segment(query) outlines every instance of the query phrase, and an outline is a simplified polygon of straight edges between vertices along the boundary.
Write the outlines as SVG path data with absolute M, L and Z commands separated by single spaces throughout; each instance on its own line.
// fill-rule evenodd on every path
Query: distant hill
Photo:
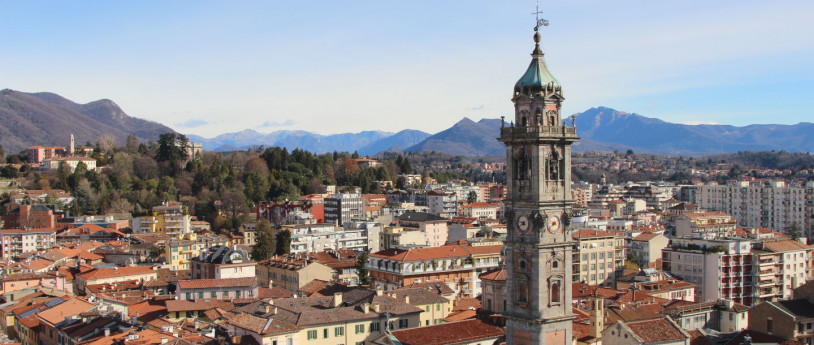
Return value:
M 404 148 L 417 144 L 430 136 L 430 134 L 417 130 L 406 129 L 408 130 L 403 130 L 391 136 L 380 139 L 359 149 L 358 152 L 363 155 L 374 155 L 383 151 L 394 151 L 399 152 L 404 150 Z
M 406 151 L 416 152 L 427 151 L 441 151 L 449 154 L 471 156 L 484 156 L 505 155 L 505 146 L 496 140 L 499 135 L 500 119 L 483 119 L 478 122 L 475 122 L 468 118 L 464 118 L 448 129 L 442 131 L 427 138 L 421 142 L 407 149 Z
M 672 123 L 635 114 L 627 113 L 604 107 L 598 107 L 576 114 L 577 132 L 580 137 L 599 143 L 610 143 L 630 148 L 638 152 L 646 152 L 675 155 L 703 155 L 742 151 L 783 150 L 794 152 L 814 152 L 814 124 L 805 122 L 792 125 L 762 124 L 739 127 L 727 125 L 688 125 Z
M 160 134 L 174 131 L 170 128 L 159 123 L 128 116 L 120 107 L 110 100 L 104 99 L 84 104 L 77 104 L 54 93 L 26 93 L 8 89 L 0 90 L 0 143 L 7 153 L 15 153 L 35 145 L 68 147 L 70 135 L 74 134 L 77 144 L 83 144 L 88 141 L 95 142 L 102 134 L 109 134 L 116 138 L 118 145 L 124 145 L 128 135 L 132 134 L 143 140 L 157 140 Z
M 317 153 L 323 153 L 336 151 L 343 152 L 353 152 L 374 143 L 379 140 L 392 136 L 392 133 L 379 131 L 365 131 L 357 133 L 345 133 L 330 135 L 323 135 L 300 130 L 283 130 L 265 134 L 250 129 L 239 132 L 222 134 L 213 138 L 205 138 L 195 135 L 187 135 L 191 141 L 203 143 L 203 149 L 223 152 L 248 149 L 262 145 L 267 147 L 274 146 L 286 147 L 290 150 L 297 148 Z

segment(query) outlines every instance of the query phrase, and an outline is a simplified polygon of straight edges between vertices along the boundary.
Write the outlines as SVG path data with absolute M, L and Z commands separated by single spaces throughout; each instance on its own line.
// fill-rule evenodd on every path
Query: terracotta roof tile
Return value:
M 149 273 L 155 274 L 155 270 L 151 267 L 147 266 L 136 266 L 132 267 L 101 268 L 78 274 L 77 277 L 80 277 L 86 280 L 93 280 L 109 278 L 151 274 Z
M 445 323 L 436 325 L 392 331 L 392 335 L 403 345 L 435 345 L 459 343 L 470 343 L 497 338 L 505 334 L 505 332 L 502 328 L 491 325 L 477 319 Z
M 687 334 L 673 323 L 664 318 L 647 320 L 628 322 L 624 324 L 636 335 L 646 343 L 650 343 L 674 341 L 686 339 L 688 338 Z
M 178 282 L 178 289 L 200 289 L 217 288 L 240 287 L 250 287 L 257 286 L 257 277 L 244 277 L 242 278 L 209 279 L 182 280 Z
M 298 326 L 284 321 L 276 320 L 272 318 L 262 318 L 245 313 L 240 313 L 226 322 L 234 326 L 245 329 L 257 334 L 263 335 L 283 333 L 298 332 L 301 328 Z

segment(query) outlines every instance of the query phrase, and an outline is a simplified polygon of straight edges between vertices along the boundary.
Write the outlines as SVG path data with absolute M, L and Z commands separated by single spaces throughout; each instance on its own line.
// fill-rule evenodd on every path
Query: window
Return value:
M 198 298 L 203 298 L 204 293 L 202 292 L 204 291 L 202 291 L 198 293 Z
M 399 328 L 407 328 L 408 326 L 408 319 L 400 319 L 399 322 Z
M 187 292 L 186 294 L 186 298 L 187 300 L 191 300 L 192 299 L 191 294 L 192 293 Z
M 317 331 L 315 330 L 309 330 L 307 334 L 307 340 L 317 339 Z M 289 340 L 291 340 L 290 338 Z
M 216 293 L 217 292 L 213 291 L 211 293 L 211 298 L 215 298 L 216 297 Z
M 766 321 L 766 327 L 767 333 L 771 334 L 773 331 L 773 320 L 770 318 L 769 317 Z
M 560 287 L 559 282 L 554 282 L 551 286 L 551 299 L 550 299 L 552 303 L 560 303 Z
M 380 324 L 377 322 L 372 322 L 370 325 L 370 332 L 376 332 L 380 331 Z
M 335 327 L 335 336 L 343 336 L 344 334 L 344 327 Z
M 441 305 L 442 304 L 436 304 L 436 311 L 440 311 Z
M 425 308 L 427 313 L 428 312 L 430 311 L 430 307 L 428 304 Z
M 323 331 L 323 338 L 328 338 L 329 334 L 329 330 L 328 328 L 324 328 Z

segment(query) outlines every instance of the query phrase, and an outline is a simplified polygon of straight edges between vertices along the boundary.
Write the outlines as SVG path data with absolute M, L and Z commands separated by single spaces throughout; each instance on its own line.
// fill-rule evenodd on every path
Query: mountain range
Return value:
M 596 107 L 574 115 L 580 141 L 574 144 L 574 151 L 621 150 L 676 155 L 706 155 L 741 151 L 780 150 L 795 152 L 814 152 L 814 124 L 805 122 L 792 125 L 765 124 L 744 126 L 714 125 L 690 125 L 671 123 L 633 113 L 628 113 L 605 107 Z M 113 135 L 121 146 L 128 135 L 133 134 L 142 140 L 156 140 L 161 133 L 172 132 L 171 128 L 158 123 L 129 116 L 111 100 L 104 99 L 84 104 L 78 104 L 52 93 L 26 93 L 5 89 L 0 92 L 0 143 L 7 152 L 17 152 L 32 145 L 53 145 L 66 146 L 71 133 L 75 134 L 78 143 L 93 142 L 103 134 Z M 377 131 L 324 135 L 301 130 L 285 130 L 263 133 L 250 129 L 209 138 L 189 134 L 190 141 L 202 143 L 205 150 L 224 151 L 243 150 L 260 146 L 283 146 L 291 150 L 298 148 L 318 153 L 337 151 L 372 155 L 384 151 L 406 152 L 425 151 L 440 151 L 455 155 L 476 156 L 501 156 L 505 154 L 505 147 L 498 140 L 501 119 L 482 119 L 477 122 L 464 117 L 449 128 L 432 135 L 418 130 L 406 129 L 396 133 Z
M 8 89 L 0 90 L 0 143 L 7 153 L 15 153 L 33 145 L 68 147 L 70 135 L 74 134 L 76 144 L 95 143 L 101 135 L 108 134 L 116 138 L 118 145 L 124 145 L 128 135 L 132 134 L 143 141 L 157 140 L 161 133 L 173 132 L 172 129 L 159 123 L 128 116 L 120 107 L 111 100 L 103 99 L 84 104 L 78 104 L 53 93 L 26 93 Z

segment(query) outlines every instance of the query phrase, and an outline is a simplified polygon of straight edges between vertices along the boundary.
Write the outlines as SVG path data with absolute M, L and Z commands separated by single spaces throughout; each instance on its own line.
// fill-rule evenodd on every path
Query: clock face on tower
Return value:
M 560 232 L 561 228 L 561 223 L 560 219 L 558 215 L 552 215 L 548 217 L 547 222 L 547 228 L 550 233 L 556 233 Z
M 518 219 L 517 223 L 518 227 L 518 229 L 524 232 L 528 231 L 530 224 L 529 226 L 529 221 L 527 217 L 525 215 L 521 215 Z

